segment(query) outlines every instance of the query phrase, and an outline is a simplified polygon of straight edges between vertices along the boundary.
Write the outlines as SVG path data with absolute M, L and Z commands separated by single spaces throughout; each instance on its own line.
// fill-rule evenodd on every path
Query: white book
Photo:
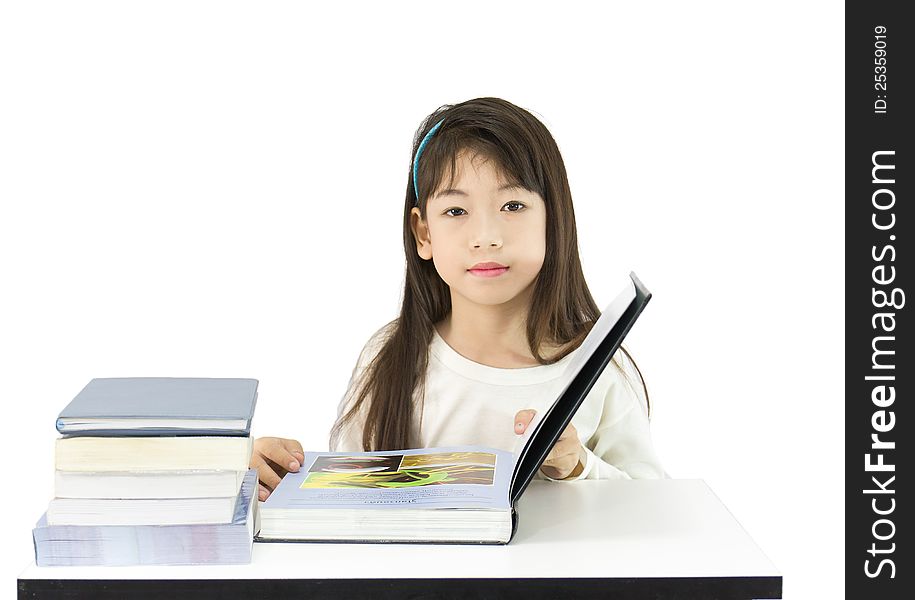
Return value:
M 61 437 L 56 440 L 55 457 L 55 469 L 61 471 L 99 472 L 126 471 L 230 470 L 235 471 L 248 469 L 253 449 L 253 438 L 225 436 L 201 437 Z
M 51 526 L 64 525 L 96 526 L 107 525 L 182 525 L 231 523 L 234 514 L 237 496 L 218 498 L 128 499 L 56 498 L 49 503 L 47 514 L 47 524 Z
M 246 471 L 212 470 L 160 471 L 136 472 L 91 472 L 63 471 L 57 470 L 55 474 L 54 497 L 59 498 L 136 499 L 149 498 L 204 498 L 237 496 Z

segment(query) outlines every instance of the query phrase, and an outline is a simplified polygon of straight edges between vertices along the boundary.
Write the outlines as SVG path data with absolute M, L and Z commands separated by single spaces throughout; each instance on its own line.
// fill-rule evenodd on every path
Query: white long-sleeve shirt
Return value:
M 548 408 L 561 390 L 563 371 L 578 349 L 553 364 L 513 369 L 491 367 L 470 360 L 451 348 L 434 329 L 427 374 L 424 401 L 417 404 L 411 438 L 417 441 L 418 447 L 485 446 L 513 452 L 518 450 L 520 436 L 514 432 L 514 417 L 521 409 L 533 409 L 540 413 Z M 572 419 L 588 458 L 581 474 L 573 479 L 606 479 L 661 478 L 666 476 L 651 442 L 647 414 L 634 388 L 640 381 L 631 385 L 614 363 L 609 363 Z M 364 346 L 338 410 L 338 418 L 348 409 L 353 399 L 356 385 L 370 359 L 377 353 L 391 326 L 388 324 L 376 332 Z M 360 451 L 365 412 L 348 423 L 331 445 L 331 451 Z

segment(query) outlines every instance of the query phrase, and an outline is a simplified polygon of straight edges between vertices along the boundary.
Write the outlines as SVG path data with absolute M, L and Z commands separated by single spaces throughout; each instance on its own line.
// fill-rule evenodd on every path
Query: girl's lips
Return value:
M 503 267 L 501 268 L 475 269 L 470 269 L 469 272 L 474 275 L 480 277 L 490 278 L 497 277 L 503 274 L 508 271 L 508 267 Z

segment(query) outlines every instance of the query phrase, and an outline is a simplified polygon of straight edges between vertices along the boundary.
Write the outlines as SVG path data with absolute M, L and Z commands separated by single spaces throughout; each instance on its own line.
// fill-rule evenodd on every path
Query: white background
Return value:
M 655 295 L 627 342 L 649 382 L 654 440 L 667 471 L 676 478 L 704 478 L 784 575 L 785 598 L 837 597 L 843 594 L 844 92 L 844 15 L 836 3 L 627 3 L 616 6 L 546 2 L 378 3 L 182 3 L 4 3 L 0 12 L 0 263 L 2 270 L 0 349 L 8 491 L 4 495 L 3 592 L 32 557 L 30 530 L 52 496 L 54 417 L 91 378 L 111 376 L 253 376 L 261 381 L 253 433 L 298 438 L 307 449 L 322 449 L 359 351 L 370 334 L 397 314 L 403 280 L 401 217 L 414 130 L 436 106 L 482 96 L 500 96 L 534 112 L 552 132 L 563 154 L 573 192 L 584 270 L 598 305 L 609 303 L 631 268 Z

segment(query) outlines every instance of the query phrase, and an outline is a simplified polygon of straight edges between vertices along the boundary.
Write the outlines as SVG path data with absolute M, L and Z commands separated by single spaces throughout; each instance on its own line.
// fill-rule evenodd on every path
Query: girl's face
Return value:
M 476 304 L 497 305 L 506 303 L 529 291 L 543 264 L 545 254 L 546 212 L 544 200 L 537 193 L 508 185 L 490 162 L 478 156 L 472 158 L 465 152 L 457 156 L 455 184 L 449 189 L 438 188 L 427 201 L 427 221 L 422 221 L 418 207 L 412 209 L 411 224 L 420 257 L 426 260 L 432 259 L 438 273 L 451 289 L 452 299 L 457 294 Z M 482 263 L 499 263 L 504 269 L 474 269 Z

